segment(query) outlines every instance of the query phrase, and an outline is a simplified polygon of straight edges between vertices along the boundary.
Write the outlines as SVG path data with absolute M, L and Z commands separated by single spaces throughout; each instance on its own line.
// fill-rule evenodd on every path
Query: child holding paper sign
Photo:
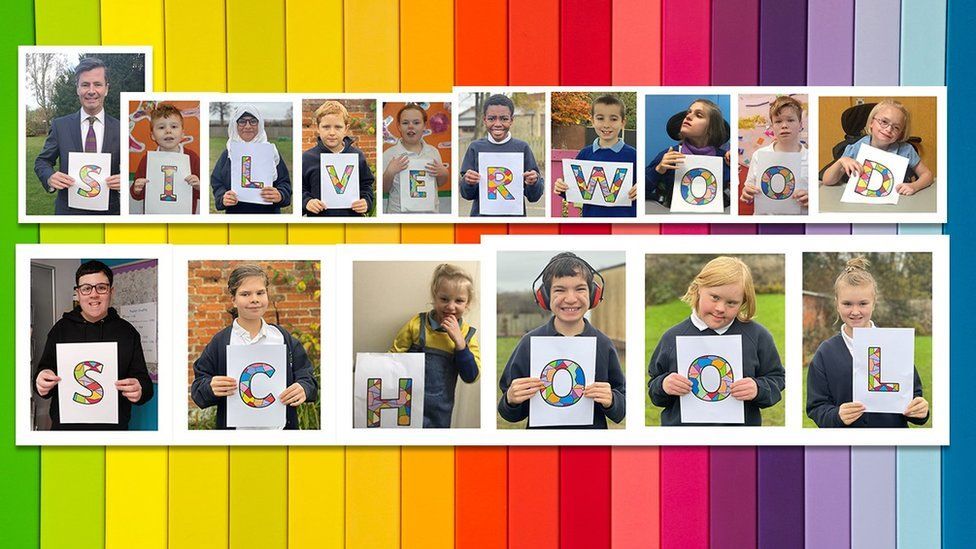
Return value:
M 546 383 L 539 377 L 533 376 L 531 370 L 532 338 L 539 337 L 593 338 L 596 350 L 593 380 L 583 387 L 582 396 L 594 401 L 592 423 L 584 425 L 565 425 L 570 428 L 607 429 L 607 419 L 619 423 L 624 419 L 626 411 L 625 396 L 625 379 L 613 341 L 584 318 L 585 313 L 600 303 L 604 291 L 603 276 L 582 259 L 569 251 L 555 255 L 536 279 L 536 283 L 542 282 L 534 291 L 537 304 L 553 315 L 547 323 L 527 333 L 521 338 L 506 365 L 499 382 L 502 395 L 497 406 L 499 415 L 507 421 L 514 423 L 530 417 L 530 398 L 546 389 Z
M 142 405 L 150 401 L 154 392 L 143 352 L 140 335 L 130 323 L 120 317 L 116 309 L 112 307 L 114 272 L 101 261 L 93 260 L 81 264 L 74 275 L 79 305 L 65 314 L 51 329 L 47 337 L 44 350 L 33 375 L 35 389 L 40 398 L 51 399 L 50 416 L 53 430 L 127 430 L 133 405 Z M 84 342 L 115 342 L 117 346 L 118 380 L 113 388 L 103 386 L 103 390 L 117 390 L 122 394 L 118 400 L 118 424 L 65 424 L 60 421 L 58 390 L 75 390 L 75 380 L 63 379 L 57 375 L 57 345 Z
M 798 189 L 789 197 L 803 208 L 807 207 L 809 194 L 807 186 L 808 172 L 808 150 L 800 141 L 802 126 L 802 104 L 791 96 L 779 96 L 769 105 L 769 122 L 774 135 L 773 142 L 756 150 L 751 157 L 747 176 L 741 192 L 740 200 L 747 203 L 753 203 L 757 194 L 763 192 L 760 188 L 760 179 L 764 175 L 759 173 L 759 167 L 762 163 L 761 156 L 773 153 L 800 153 L 799 173 L 794 174 Z
M 684 155 L 695 155 L 724 157 L 722 185 L 723 191 L 723 208 L 730 205 L 730 185 L 729 152 L 725 147 L 727 139 L 723 115 L 718 105 L 707 99 L 701 98 L 696 100 L 689 106 L 678 131 L 679 143 L 660 152 L 648 165 L 645 172 L 646 199 L 656 201 L 670 209 L 674 186 L 675 170 L 684 163 Z
M 229 138 L 227 142 L 227 146 L 218 159 L 211 175 L 211 185 L 216 209 L 225 211 L 229 214 L 264 213 L 276 214 L 291 203 L 292 192 L 290 178 L 287 167 L 280 157 L 277 147 L 269 142 L 264 125 L 264 119 L 255 105 L 247 104 L 235 105 L 228 127 Z M 274 170 L 275 174 L 273 184 L 269 185 L 264 180 L 259 196 L 266 202 L 262 204 L 241 201 L 232 186 L 230 150 L 232 145 L 244 143 L 254 144 L 269 143 L 272 148 Z
M 401 173 L 408 168 L 411 160 L 426 160 L 425 167 L 428 175 L 426 192 L 433 196 L 434 213 L 437 207 L 437 187 L 448 180 L 449 172 L 447 165 L 443 163 L 440 152 L 423 139 L 428 120 L 428 113 L 422 106 L 415 103 L 408 103 L 397 112 L 396 118 L 400 136 L 396 144 L 384 151 L 383 158 L 384 167 L 383 180 L 383 191 L 389 193 L 389 198 L 385 203 L 385 211 L 389 213 L 400 213 L 407 210 L 401 207 Z
M 631 163 L 632 174 L 636 174 L 636 149 L 623 141 L 621 134 L 626 125 L 626 105 L 614 95 L 604 95 L 594 100 L 591 109 L 591 121 L 597 136 L 592 145 L 582 148 L 576 156 L 576 160 L 581 160 Z M 631 202 L 629 207 L 615 207 L 590 204 L 583 204 L 582 217 L 636 217 L 637 186 L 632 184 L 627 197 Z M 565 194 L 569 187 L 562 177 L 554 181 L 554 191 L 566 199 Z M 567 180 L 573 181 L 573 174 L 563 174 Z
M 461 171 L 460 196 L 473 202 L 470 215 L 474 217 L 480 216 L 480 192 L 481 176 L 479 172 L 479 153 L 519 153 L 523 155 L 523 177 L 525 198 L 532 202 L 536 202 L 541 199 L 544 193 L 544 181 L 539 172 L 539 167 L 528 143 L 512 137 L 510 130 L 514 120 L 515 105 L 510 97 L 500 94 L 494 94 L 485 101 L 483 119 L 487 132 L 486 137 L 473 141 L 469 146 L 462 161 Z
M 312 118 L 317 132 L 317 145 L 302 153 L 303 215 L 314 217 L 338 217 L 366 216 L 373 206 L 375 177 L 370 169 L 363 152 L 353 145 L 356 139 L 348 135 L 350 116 L 345 106 L 340 101 L 326 101 L 315 110 Z M 331 184 L 322 180 L 321 154 L 358 154 L 359 198 L 352 202 L 351 207 L 347 208 L 330 207 L 322 195 L 321 186 Z
M 184 126 L 183 117 L 179 109 L 172 105 L 165 103 L 159 103 L 149 113 L 151 132 L 150 136 L 157 145 L 157 151 L 184 154 L 189 157 L 190 173 L 185 179 L 192 188 L 192 213 L 196 214 L 200 193 L 199 188 L 200 158 L 193 150 L 183 148 Z M 130 190 L 130 195 L 133 200 L 141 201 L 145 199 L 145 190 L 148 180 L 146 175 L 149 152 L 141 158 L 136 170 L 134 182 Z
M 820 427 L 907 427 L 909 422 L 918 425 L 926 424 L 929 414 L 929 403 L 923 396 L 923 388 L 918 371 L 914 368 L 913 397 L 903 414 L 891 413 L 867 413 L 863 403 L 853 401 L 853 365 L 854 327 L 875 327 L 871 318 L 877 302 L 877 282 L 868 270 L 870 263 L 864 257 L 856 257 L 846 262 L 845 268 L 837 277 L 834 284 L 837 312 L 843 324 L 839 333 L 822 343 L 818 348 L 808 368 L 808 377 L 806 413 Z
M 770 407 L 780 401 L 785 384 L 785 371 L 771 334 L 765 327 L 752 319 L 756 313 L 756 297 L 752 275 L 748 266 L 738 258 L 722 256 L 709 261 L 694 278 L 682 299 L 692 308 L 689 317 L 665 332 L 654 351 L 648 367 L 649 374 L 648 391 L 652 404 L 664 408 L 661 414 L 661 424 L 667 426 L 682 425 L 680 397 L 691 393 L 693 385 L 687 374 L 689 365 L 677 363 L 677 336 L 691 336 L 740 335 L 742 344 L 742 378 L 732 381 L 726 396 L 742 401 L 744 405 L 745 425 L 762 425 L 761 409 Z
M 922 161 L 915 149 L 907 140 L 911 134 L 911 115 L 907 108 L 901 103 L 892 99 L 886 99 L 877 103 L 869 115 L 867 125 L 864 129 L 865 136 L 858 141 L 846 147 L 842 156 L 824 172 L 822 180 L 824 185 L 835 185 L 843 181 L 845 176 L 857 179 L 862 170 L 861 164 L 856 160 L 861 146 L 866 145 L 907 158 L 909 167 L 918 176 L 914 181 L 898 183 L 894 190 L 901 195 L 911 195 L 931 185 L 934 180 L 933 173 Z
M 232 345 L 284 345 L 286 349 L 286 389 L 274 397 L 287 407 L 285 429 L 299 429 L 297 407 L 305 401 L 313 401 L 317 398 L 318 382 L 314 375 L 314 368 L 301 342 L 280 326 L 266 323 L 263 318 L 269 303 L 267 273 L 258 265 L 243 265 L 234 269 L 228 278 L 227 288 L 231 298 L 232 307 L 230 311 L 234 319 L 231 325 L 217 333 L 211 340 L 193 366 L 194 374 L 191 390 L 192 399 L 201 409 L 217 405 L 216 423 L 218 429 L 227 429 L 227 397 L 233 396 L 239 389 L 237 379 L 227 376 L 227 348 Z
M 477 379 L 480 366 L 480 355 L 476 329 L 466 322 L 463 317 L 474 298 L 474 280 L 469 274 L 456 265 L 442 264 L 434 269 L 430 289 L 433 309 L 415 316 L 403 326 L 397 334 L 389 351 L 393 353 L 423 352 L 425 361 L 424 428 L 446 428 L 451 426 L 456 386 L 458 377 L 465 383 L 472 383 Z

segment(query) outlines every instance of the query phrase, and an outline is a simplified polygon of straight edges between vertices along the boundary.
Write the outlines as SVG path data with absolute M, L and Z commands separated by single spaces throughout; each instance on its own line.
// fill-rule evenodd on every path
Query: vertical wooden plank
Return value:
M 343 8 L 343 0 L 287 0 L 285 3 L 286 15 L 285 49 L 286 53 L 286 83 L 289 92 L 323 92 L 328 90 L 341 91 L 344 83 Z
M 285 0 L 227 0 L 226 13 L 227 37 L 227 85 L 230 92 L 274 92 L 285 91 Z
M 611 456 L 610 447 L 573 447 L 560 448 L 560 546 L 566 549 L 610 549 L 611 516 L 610 474 Z M 581 486 L 585 486 L 585 497 L 579 497 Z
M 401 548 L 406 549 L 453 549 L 455 542 L 454 522 L 455 510 L 455 452 L 453 447 L 402 447 L 401 452 Z
M 804 449 L 804 514 L 806 526 L 804 540 L 807 547 L 829 547 L 842 549 L 851 547 L 850 530 L 851 517 L 850 482 L 850 447 L 815 447 L 811 446 Z
M 288 545 L 288 447 L 231 447 L 229 454 L 229 546 L 234 549 L 285 549 Z M 259 499 L 260 507 L 255 507 L 255 499 Z
M 758 549 L 775 549 L 783 547 L 802 547 L 804 536 L 804 512 L 803 508 L 804 496 L 804 449 L 800 447 L 760 447 L 757 452 L 758 478 Z
M 709 85 L 710 59 L 711 25 L 710 0 L 662 0 L 662 83 L 669 86 L 692 85 Z
M 943 85 L 945 80 L 947 0 L 931 0 L 922 2 L 902 0 L 901 6 L 900 61 L 900 85 Z
M 396 243 L 400 242 L 400 224 L 350 224 L 346 226 L 346 243 Z
M 455 536 L 456 547 L 475 547 L 489 549 L 505 549 L 507 545 L 508 530 L 507 511 L 509 478 L 508 473 L 508 447 L 458 447 L 455 453 Z
M 458 243 L 471 243 L 476 244 L 481 242 L 481 235 L 485 235 L 508 234 L 508 226 L 503 224 L 455 224 L 455 241 Z
M 287 236 L 289 244 L 327 244 L 344 242 L 345 236 L 345 225 L 339 224 L 289 224 Z
M 455 2 L 455 86 L 474 86 L 505 85 L 508 80 L 508 58 L 509 54 L 508 41 L 508 0 L 484 0 L 475 2 Z
M 227 447 L 172 447 L 169 453 L 169 549 L 196 549 L 204 542 L 208 547 L 229 548 L 229 453 Z
M 696 447 L 661 447 L 660 452 L 661 476 L 660 486 L 661 532 L 661 548 L 666 549 L 709 549 L 709 479 L 710 475 L 708 449 Z
M 508 38 L 510 54 L 508 60 L 508 82 L 512 85 L 553 85 L 559 82 L 560 56 L 560 0 L 510 0 L 508 4 Z
M 346 547 L 367 547 L 379 549 L 395 549 L 400 547 L 400 532 L 401 528 L 400 511 L 401 478 L 400 471 L 400 447 L 346 447 Z
M 509 529 L 508 549 L 556 549 L 559 545 L 559 449 L 555 447 L 510 447 L 508 451 L 508 479 L 509 483 L 507 504 Z
M 616 224 L 612 226 L 611 234 L 634 234 L 638 235 L 653 234 L 661 234 L 661 226 L 658 224 Z
M 715 447 L 710 449 L 709 457 L 710 479 L 717 479 L 709 485 L 710 549 L 735 549 L 745 547 L 757 547 L 757 452 L 755 447 Z M 729 520 L 729 511 L 734 509 L 736 520 Z
M 106 224 L 104 228 L 104 240 L 108 243 L 124 244 L 153 243 L 166 243 L 168 231 L 166 224 L 117 224 Z
M 614 35 L 612 50 L 612 82 L 614 86 L 628 85 L 655 86 L 661 83 L 661 0 L 613 0 L 612 12 Z
M 854 37 L 854 0 L 818 0 L 808 4 L 807 42 L 818 46 L 807 49 L 807 81 L 809 85 L 850 85 L 853 81 Z
M 854 85 L 897 85 L 899 76 L 901 9 L 901 0 L 855 0 L 854 37 Z
M 611 0 L 560 0 L 560 85 L 608 85 L 612 79 L 612 54 L 611 47 L 614 31 L 612 27 Z
M 799 86 L 806 83 L 806 72 L 807 45 L 806 41 L 807 19 L 807 0 L 763 0 L 760 4 L 760 42 L 759 83 L 764 86 L 777 85 Z M 816 41 L 819 46 L 820 37 Z
M 730 0 L 712 3 L 711 48 L 711 84 L 716 85 L 757 85 L 759 81 L 759 39 L 760 35 L 759 20 L 759 10 L 760 0 Z M 795 40 L 795 36 L 790 37 Z
M 163 0 L 101 0 L 100 5 L 102 36 L 102 45 L 132 45 L 136 44 L 152 46 L 153 86 L 155 90 L 166 90 L 165 67 L 166 53 L 164 35 L 163 12 Z
M 613 549 L 658 549 L 660 545 L 661 516 L 660 497 L 660 449 L 656 447 L 616 447 L 611 449 L 612 473 L 611 514 L 611 537 Z
M 451 92 L 454 81 L 454 36 L 452 31 L 454 23 L 454 0 L 400 0 L 400 89 L 404 92 Z
M 284 224 L 229 224 L 228 227 L 230 244 L 284 244 L 287 240 L 287 226 Z
M 0 408 L 0 463 L 4 463 L 5 479 L 0 485 L 0 501 L 4 502 L 6 523 L 18 526 L 6 530 L 5 542 L 13 547 L 36 548 L 40 541 L 40 450 L 35 447 L 15 447 L 15 406 L 8 405 Z M 3 50 L 11 53 L 0 58 L 0 73 L 6 88 L 12 90 L 17 87 L 17 60 L 13 53 L 16 45 L 34 44 L 34 3 L 29 0 L 18 0 L 0 5 L 0 18 L 10 26 L 0 37 Z M 18 202 L 24 190 L 19 190 L 17 200 L 5 200 L 1 207 L 0 226 L 8 244 L 0 248 L 0 263 L 12 266 L 15 262 L 15 243 L 38 243 L 38 225 L 18 223 Z M 15 356 L 16 342 L 14 308 L 17 291 L 9 287 L 2 295 L 0 306 L 9 313 L 4 317 L 4 335 L 0 342 L 0 352 L 7 357 Z M 17 122 L 13 116 L 5 116 L 0 124 L 0 152 L 5 166 L 15 167 L 18 161 Z M 15 382 L 16 368 L 11 367 L 6 370 L 0 398 L 9 403 L 15 402 L 16 392 L 23 389 Z M 17 94 L 9 93 L 0 97 L 0 103 L 5 113 L 13 113 L 19 108 Z M 28 174 L 27 182 L 17 182 L 18 186 L 40 184 Z M 16 177 L 8 174 L 8 179 L 16 182 Z
M 554 223 L 544 224 L 531 224 L 524 223 L 520 224 L 509 224 L 508 234 L 540 235 L 553 234 L 559 234 L 559 224 Z M 629 225 L 620 225 L 624 227 Z
M 37 45 L 88 45 L 101 44 L 101 33 L 99 11 L 99 0 L 34 0 L 34 20 L 36 40 Z
M 852 447 L 851 452 L 851 546 L 860 549 L 883 549 L 895 547 L 897 542 L 896 512 L 896 452 L 894 447 Z
M 344 78 L 345 90 L 349 92 L 396 92 L 400 90 L 399 13 L 397 0 L 377 0 L 370 2 L 361 2 L 353 0 L 346 0 L 344 6 Z
M 288 537 L 289 547 L 319 547 L 331 549 L 343 549 L 345 541 L 345 447 L 290 447 L 288 451 Z
M 105 543 L 108 548 L 131 547 L 136 539 L 140 547 L 167 549 L 168 447 L 107 447 L 105 452 Z
M 224 0 L 165 0 L 165 39 L 167 54 L 165 59 L 168 91 L 227 91 L 227 81 L 225 7 Z
M 453 224 L 402 224 L 400 233 L 402 243 L 409 243 L 449 244 L 455 241 L 455 233 Z

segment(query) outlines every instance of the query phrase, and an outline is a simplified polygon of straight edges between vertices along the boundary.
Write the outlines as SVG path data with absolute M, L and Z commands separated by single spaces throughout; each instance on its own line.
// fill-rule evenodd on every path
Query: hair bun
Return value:
M 846 262 L 844 272 L 849 273 L 859 270 L 868 271 L 870 265 L 870 261 L 863 256 L 858 256 L 851 259 Z

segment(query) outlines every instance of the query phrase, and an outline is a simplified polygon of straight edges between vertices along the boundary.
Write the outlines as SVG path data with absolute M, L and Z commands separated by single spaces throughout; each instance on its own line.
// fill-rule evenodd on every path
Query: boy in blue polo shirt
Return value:
M 636 149 L 623 141 L 621 134 L 626 125 L 626 107 L 620 99 L 613 95 L 604 95 L 594 100 L 591 110 L 591 122 L 597 136 L 593 143 L 582 148 L 576 156 L 577 160 L 609 162 L 626 162 L 632 165 L 632 173 L 636 178 Z M 632 204 L 628 207 L 602 206 L 584 203 L 582 210 L 582 217 L 636 217 L 636 208 L 637 186 L 635 181 L 628 194 Z M 565 199 L 568 186 L 561 177 L 554 182 L 554 191 Z

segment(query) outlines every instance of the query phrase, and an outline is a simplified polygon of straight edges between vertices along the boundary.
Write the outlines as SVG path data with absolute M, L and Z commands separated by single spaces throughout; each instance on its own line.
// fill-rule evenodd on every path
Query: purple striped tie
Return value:
M 97 119 L 95 116 L 89 116 L 87 119 L 89 123 L 89 126 L 85 141 L 84 152 L 89 153 L 93 153 L 97 152 L 97 146 L 96 137 L 93 125 Z

